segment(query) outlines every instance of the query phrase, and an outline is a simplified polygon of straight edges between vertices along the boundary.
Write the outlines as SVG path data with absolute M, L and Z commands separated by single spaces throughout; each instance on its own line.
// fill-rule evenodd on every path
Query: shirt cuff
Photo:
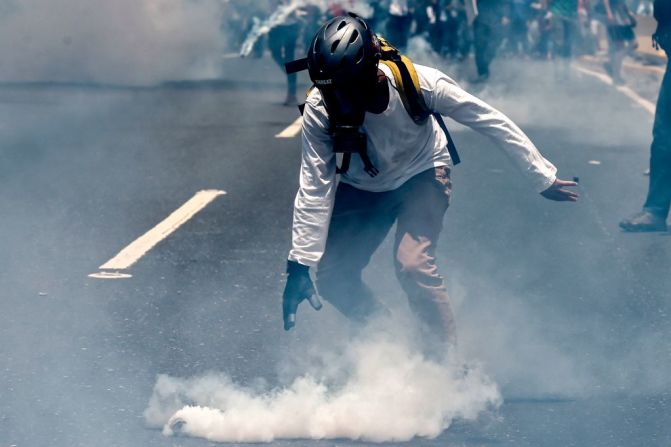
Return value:
M 294 261 L 302 265 L 304 265 L 310 267 L 316 268 L 318 264 L 318 261 L 311 260 L 299 255 L 299 254 L 293 252 L 293 250 L 289 253 L 288 260 L 290 261 Z
M 553 174 L 548 177 L 546 177 L 539 182 L 537 188 L 538 192 L 540 193 L 546 190 L 551 186 L 553 185 L 557 178 L 556 174 Z

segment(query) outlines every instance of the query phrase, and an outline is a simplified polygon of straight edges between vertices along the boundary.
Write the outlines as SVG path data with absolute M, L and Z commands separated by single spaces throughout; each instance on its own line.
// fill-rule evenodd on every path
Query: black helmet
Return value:
M 359 127 L 363 122 L 366 105 L 377 80 L 378 63 L 380 59 L 380 45 L 378 39 L 362 18 L 352 12 L 345 15 L 336 17 L 330 20 L 320 28 L 313 39 L 308 52 L 307 62 L 310 78 L 322 94 L 328 113 L 340 123 Z
M 380 58 L 380 44 L 375 35 L 362 18 L 352 12 L 345 15 L 336 17 L 330 20 L 319 29 L 312 41 L 308 53 L 308 69 L 311 80 L 318 88 L 341 87 L 349 87 L 354 83 L 367 83 L 376 78 L 378 62 Z

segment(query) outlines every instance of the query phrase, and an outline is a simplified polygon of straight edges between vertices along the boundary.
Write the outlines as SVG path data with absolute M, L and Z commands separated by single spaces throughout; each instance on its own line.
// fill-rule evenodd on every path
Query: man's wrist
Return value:
M 552 187 L 555 182 L 557 178 L 556 174 L 554 174 L 550 176 L 545 178 L 540 182 L 539 183 L 538 192 L 541 193 L 546 191 L 551 187 Z
M 287 263 L 287 267 L 286 272 L 291 275 L 294 274 L 309 275 L 309 266 L 304 265 L 299 263 L 296 261 L 292 260 L 288 260 Z

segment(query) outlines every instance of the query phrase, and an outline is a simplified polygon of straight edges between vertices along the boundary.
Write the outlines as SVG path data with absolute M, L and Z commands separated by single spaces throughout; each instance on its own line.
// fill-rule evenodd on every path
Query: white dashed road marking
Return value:
M 103 272 L 89 274 L 90 277 L 105 279 L 129 278 L 133 275 L 126 273 L 120 273 L 119 270 L 126 270 L 136 262 L 162 240 L 167 237 L 189 220 L 197 213 L 218 197 L 227 193 L 220 190 L 204 190 L 198 192 L 190 199 L 153 228 L 145 233 L 123 249 L 115 256 L 99 267 Z
M 654 116 L 656 105 L 652 102 L 644 98 L 627 86 L 616 86 L 616 89 L 623 94 L 628 97 L 652 115 Z M 593 77 L 608 85 L 612 85 L 614 84 L 611 78 L 605 74 L 588 69 L 574 64 L 573 67 L 578 71 Z
M 299 117 L 290 125 L 281 132 L 275 135 L 275 138 L 292 138 L 296 136 L 300 133 L 302 126 L 302 117 Z

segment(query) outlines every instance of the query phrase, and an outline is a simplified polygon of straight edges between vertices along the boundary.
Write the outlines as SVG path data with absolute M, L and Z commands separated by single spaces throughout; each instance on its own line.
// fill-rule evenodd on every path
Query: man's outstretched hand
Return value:
M 307 298 L 312 307 L 316 310 L 320 310 L 322 306 L 321 302 L 316 294 L 312 281 L 309 275 L 309 268 L 294 261 L 288 261 L 287 268 L 287 281 L 283 295 L 283 311 L 284 329 L 288 331 L 295 326 L 296 314 L 298 305 Z
M 557 201 L 567 201 L 576 202 L 579 196 L 578 194 L 570 190 L 564 189 L 564 187 L 571 186 L 578 186 L 578 183 L 574 181 L 567 181 L 556 179 L 554 183 L 548 188 L 542 192 L 540 194 L 547 199 Z

